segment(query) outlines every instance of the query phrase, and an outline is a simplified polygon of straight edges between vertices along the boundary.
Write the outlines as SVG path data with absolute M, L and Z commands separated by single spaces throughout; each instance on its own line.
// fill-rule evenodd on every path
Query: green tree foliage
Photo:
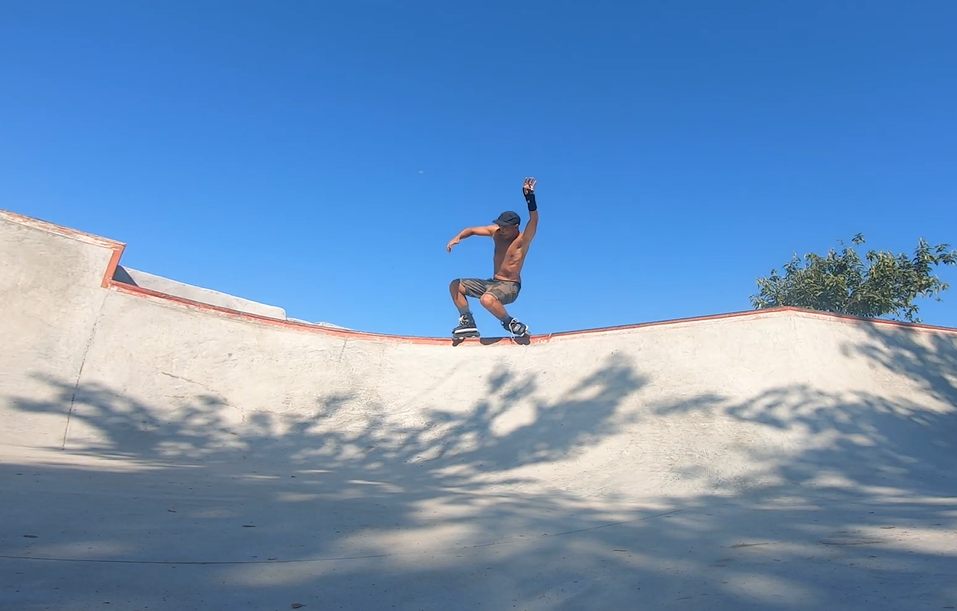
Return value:
M 919 297 L 932 297 L 939 301 L 937 295 L 950 287 L 930 272 L 937 265 L 957 265 L 957 251 L 951 251 L 946 243 L 932 247 L 921 237 L 912 257 L 902 254 L 894 255 L 888 251 L 868 251 L 863 260 L 854 248 L 839 242 L 843 248 L 839 252 L 831 248 L 826 257 L 811 253 L 799 258 L 796 253 L 790 262 L 783 266 L 783 276 L 773 269 L 769 277 L 758 278 L 759 293 L 750 297 L 752 305 L 757 309 L 787 306 L 872 318 L 888 315 L 911 322 L 922 322 L 916 315 L 919 307 L 912 302 Z M 865 242 L 863 234 L 857 234 L 852 241 L 855 247 Z

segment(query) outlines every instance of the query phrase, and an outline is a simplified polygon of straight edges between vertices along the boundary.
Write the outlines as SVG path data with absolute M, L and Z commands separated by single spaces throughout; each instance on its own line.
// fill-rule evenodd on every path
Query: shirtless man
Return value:
M 523 190 L 529 212 L 529 220 L 523 232 L 519 228 L 521 220 L 518 214 L 512 211 L 503 212 L 491 225 L 466 228 L 447 244 L 448 253 L 462 239 L 472 236 L 484 236 L 494 238 L 493 277 L 486 280 L 475 278 L 461 278 L 450 282 L 450 293 L 460 315 L 459 325 L 452 330 L 453 337 L 475 337 L 479 335 L 466 297 L 478 298 L 480 303 L 500 321 L 505 329 L 517 336 L 527 335 L 527 326 L 509 315 L 504 306 L 517 300 L 521 287 L 521 271 L 531 242 L 537 230 L 538 216 L 534 190 L 536 182 L 533 178 L 525 178 Z

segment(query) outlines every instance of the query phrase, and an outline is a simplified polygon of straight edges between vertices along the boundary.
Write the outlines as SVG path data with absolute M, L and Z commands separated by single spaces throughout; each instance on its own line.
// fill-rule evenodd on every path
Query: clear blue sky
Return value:
M 953 0 L 838 2 L 818 0 L 645 2 L 546 0 L 519 2 L 360 1 L 340 2 L 217 0 L 146 2 L 5 0 L 0 8 L 0 207 L 126 242 L 125 266 L 283 307 L 293 317 L 384 333 L 446 337 L 458 320 L 447 290 L 452 277 L 491 275 L 491 242 L 472 237 L 447 254 L 445 244 L 465 226 L 486 224 L 506 208 L 527 215 L 520 189 L 525 176 L 537 177 L 541 228 L 526 263 L 522 296 L 509 310 L 536 334 L 748 310 L 756 279 L 783 265 L 793 253 L 822 252 L 863 231 L 870 247 L 911 253 L 919 238 L 957 245 L 957 5 Z M 924 322 L 957 327 L 957 269 L 939 271 L 953 286 L 942 303 L 920 300 Z M 476 303 L 477 322 L 485 335 L 503 335 L 502 327 Z

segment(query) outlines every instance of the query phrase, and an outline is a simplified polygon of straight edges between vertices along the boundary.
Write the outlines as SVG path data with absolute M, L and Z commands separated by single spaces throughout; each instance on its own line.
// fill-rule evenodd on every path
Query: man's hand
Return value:
M 447 246 L 447 252 L 451 252 L 453 246 L 458 244 L 460 241 L 459 237 L 457 236 L 450 241 Z
M 524 196 L 530 213 L 534 213 L 537 209 L 536 197 L 535 196 L 534 189 L 537 183 L 534 178 L 526 178 L 524 183 L 523 190 Z

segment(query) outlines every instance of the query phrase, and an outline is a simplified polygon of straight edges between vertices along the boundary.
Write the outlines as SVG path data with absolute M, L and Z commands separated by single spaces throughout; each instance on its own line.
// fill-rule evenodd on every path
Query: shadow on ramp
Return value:
M 177 405 L 152 405 L 103 386 L 48 380 L 57 398 L 46 403 L 19 397 L 11 409 L 37 414 L 70 412 L 78 436 L 34 461 L 7 455 L 0 466 L 5 507 L 0 536 L 1 601 L 11 608 L 182 608 L 507 609 L 792 609 L 796 608 L 859 609 L 942 608 L 957 602 L 957 501 L 954 497 L 953 413 L 928 414 L 909 402 L 873 396 L 835 396 L 802 384 L 772 389 L 751 397 L 700 396 L 672 402 L 651 391 L 651 380 L 626 359 L 615 356 L 577 381 L 558 400 L 542 400 L 539 377 L 501 368 L 489 377 L 485 395 L 465 398 L 469 409 L 420 401 L 420 417 L 397 426 L 389 406 L 370 403 L 360 391 L 321 397 L 307 414 L 242 413 L 215 394 L 186 396 Z M 665 475 L 635 457 L 664 446 L 656 438 L 697 432 L 705 439 L 730 436 L 730 449 L 749 460 L 752 471 L 739 479 L 719 477 L 716 462 L 729 459 L 690 444 L 680 453 L 654 457 L 671 470 Z M 945 397 L 948 354 L 924 354 L 915 361 L 941 365 L 926 381 L 930 391 Z M 752 431 L 786 432 L 801 441 L 778 450 L 753 443 Z M 527 406 L 529 421 L 502 433 L 496 419 L 518 403 Z M 903 356 L 869 354 L 867 358 L 896 367 Z M 596 454 L 596 449 L 621 438 L 615 453 Z

